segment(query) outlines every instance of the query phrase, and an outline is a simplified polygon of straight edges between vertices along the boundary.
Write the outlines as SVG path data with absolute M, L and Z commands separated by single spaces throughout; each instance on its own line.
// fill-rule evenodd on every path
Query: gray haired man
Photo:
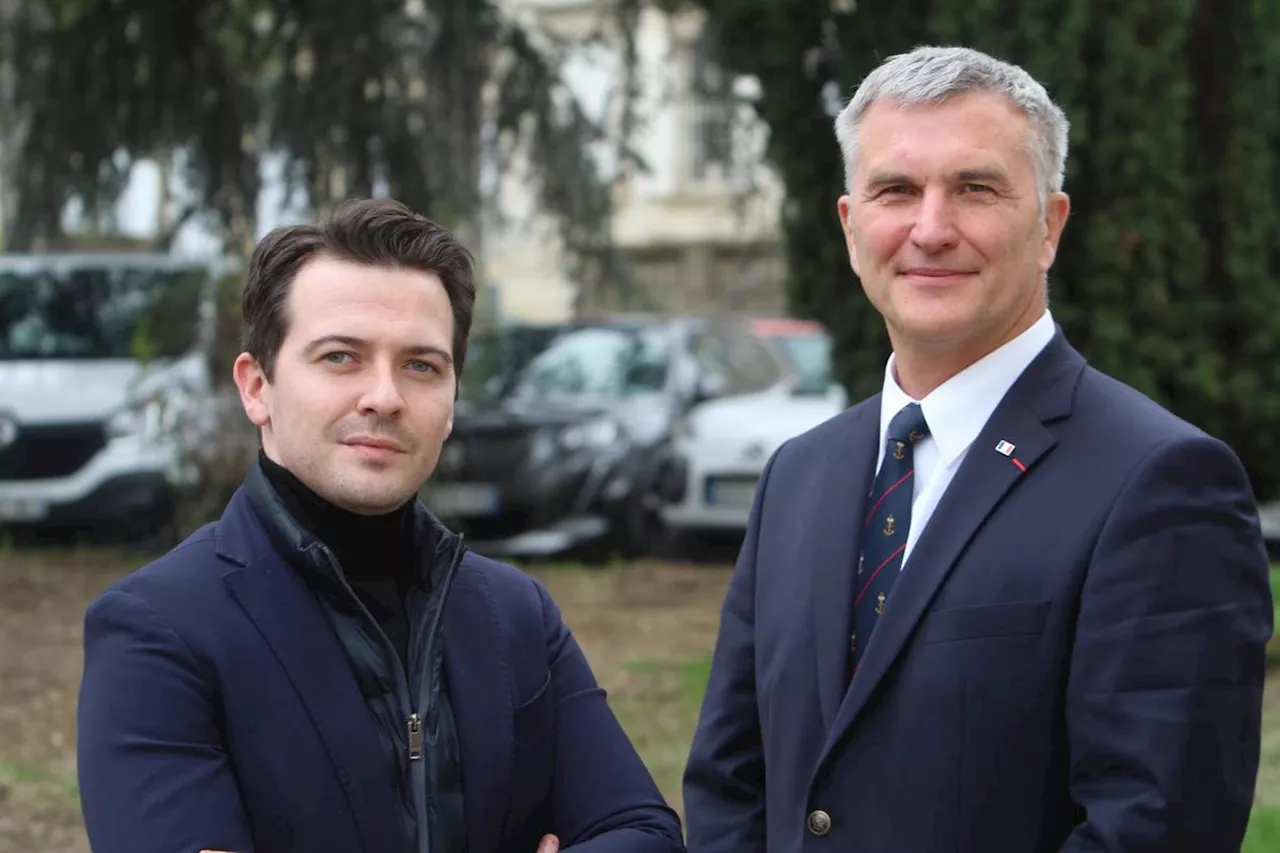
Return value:
M 1024 70 L 969 49 L 926 47 L 889 59 L 866 79 L 835 124 L 848 172 L 839 210 L 852 268 L 885 323 L 892 348 L 880 393 L 780 447 L 762 474 L 738 564 L 726 597 L 708 690 L 684 779 L 688 846 L 691 853 L 1087 853 L 1239 852 L 1257 775 L 1265 645 L 1273 630 L 1267 560 L 1246 472 L 1231 449 L 1087 364 L 1049 315 L 1046 282 L 1070 208 L 1063 187 L 1068 119 Z

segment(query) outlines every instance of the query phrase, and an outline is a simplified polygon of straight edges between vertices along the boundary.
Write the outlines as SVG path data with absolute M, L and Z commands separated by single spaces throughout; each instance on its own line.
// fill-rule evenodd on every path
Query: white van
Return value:
M 175 424 L 190 402 L 205 399 L 210 389 L 207 354 L 213 341 L 218 270 L 214 264 L 155 254 L 105 252 L 79 253 L 0 254 L 0 528 L 29 527 L 106 531 L 125 541 L 142 542 L 165 535 L 172 524 L 177 492 L 191 477 L 184 469 Z

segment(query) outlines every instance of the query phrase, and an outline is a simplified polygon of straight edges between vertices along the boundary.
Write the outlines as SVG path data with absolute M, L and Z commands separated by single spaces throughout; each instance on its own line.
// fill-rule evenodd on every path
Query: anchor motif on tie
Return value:
M 900 460 L 904 458 L 905 446 L 902 441 L 895 441 L 895 445 L 893 453 L 894 459 Z
M 878 593 L 875 609 L 876 614 L 879 615 L 883 613 L 886 597 L 884 592 Z
M 894 515 L 889 515 L 886 519 L 883 531 L 884 535 L 889 536 L 894 534 L 896 528 Z
M 915 443 L 921 440 L 923 436 L 920 432 L 912 430 L 909 434 L 909 438 L 912 443 Z

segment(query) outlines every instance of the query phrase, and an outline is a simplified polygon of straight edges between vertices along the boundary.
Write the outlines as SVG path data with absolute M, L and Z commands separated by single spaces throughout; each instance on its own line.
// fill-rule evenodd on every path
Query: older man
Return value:
M 678 853 L 684 849 L 679 824 L 612 714 L 578 646 L 544 587 L 523 573 L 474 554 L 415 500 L 450 430 L 475 296 L 470 255 L 446 230 L 390 201 L 359 201 L 341 207 L 326 223 L 278 229 L 263 240 L 252 257 L 243 300 L 246 348 L 233 367 L 245 412 L 261 433 L 262 453 L 219 521 L 204 527 L 170 553 L 110 587 L 90 606 L 85 623 L 85 668 L 79 710 L 79 773 L 86 827 L 94 853 L 193 853 L 203 848 L 251 853 L 554 853 L 560 843 L 584 853 Z
M 764 470 L 738 565 L 726 597 L 708 690 L 684 780 L 689 842 L 692 853 L 796 853 L 800 851 L 999 853 L 1239 851 L 1251 807 L 1258 764 L 1264 649 L 1273 627 L 1267 561 L 1246 473 L 1231 449 L 1092 367 L 1066 341 L 1047 308 L 1047 279 L 1070 208 L 1062 187 L 1069 124 L 1042 87 L 1023 70 L 970 49 L 925 47 L 891 58 L 866 79 L 835 124 L 847 167 L 847 193 L 838 202 L 852 269 L 886 324 L 892 348 L 880 393 L 781 447 Z

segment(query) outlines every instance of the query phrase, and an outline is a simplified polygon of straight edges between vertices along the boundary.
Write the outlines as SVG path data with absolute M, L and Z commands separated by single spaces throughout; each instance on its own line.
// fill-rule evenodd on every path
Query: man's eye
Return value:
M 430 372 L 435 371 L 435 367 L 430 362 L 419 360 L 410 361 L 410 367 L 416 372 Z
M 993 191 L 990 186 L 978 184 L 971 183 L 963 185 L 966 192 L 989 193 Z
M 350 354 L 345 352 L 333 352 L 325 354 L 324 359 L 327 361 L 334 364 L 346 363 L 344 361 L 350 358 Z

